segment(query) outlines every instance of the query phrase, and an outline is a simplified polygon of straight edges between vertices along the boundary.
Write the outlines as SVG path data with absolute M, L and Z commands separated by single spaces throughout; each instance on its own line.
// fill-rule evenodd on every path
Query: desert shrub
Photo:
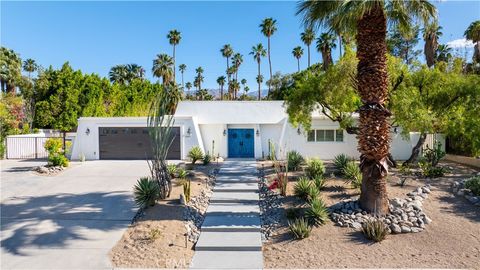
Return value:
M 310 202 L 316 198 L 320 195 L 320 191 L 319 190 L 316 186 L 315 184 L 311 183 L 308 188 L 307 192 L 307 196 L 306 201 L 309 202 Z
M 435 178 L 444 176 L 448 171 L 446 167 L 432 166 L 427 160 L 423 159 L 418 163 L 418 164 L 423 176 L 430 178 Z
M 152 229 L 151 229 L 149 233 L 149 238 L 151 242 L 152 240 L 152 242 L 158 239 L 161 235 L 161 230 L 156 228 Z
M 290 208 L 286 210 L 285 214 L 287 219 L 289 220 L 293 220 L 302 216 L 302 210 L 297 208 Z
M 194 164 L 197 162 L 195 161 L 202 160 L 203 158 L 203 153 L 200 147 L 198 146 L 192 147 L 188 154 L 188 157 L 192 160 L 192 164 Z
M 480 196 L 480 176 L 476 176 L 469 179 L 465 182 L 465 187 L 469 189 L 473 192 L 474 195 L 479 196 Z
M 323 189 L 325 185 L 325 179 L 322 177 L 318 177 L 313 179 L 313 182 L 315 186 L 319 191 Z
M 445 156 L 446 153 L 441 149 L 442 145 L 438 140 L 436 143 L 435 141 L 433 148 L 430 148 L 428 145 L 426 148 L 423 152 L 423 157 L 427 163 L 428 162 L 432 167 L 436 167 L 441 159 Z
M 367 239 L 372 240 L 376 242 L 380 242 L 385 239 L 388 233 L 388 231 L 386 225 L 381 221 L 377 220 L 369 220 L 362 224 L 362 232 Z
M 167 171 L 171 178 L 175 178 L 175 176 L 177 172 L 177 166 L 173 164 L 169 164 L 168 166 L 167 164 Z
M 189 202 L 191 197 L 191 181 L 190 179 L 186 181 L 184 181 L 183 186 L 183 193 L 185 198 L 185 202 Z
M 300 165 L 304 162 L 304 158 L 303 157 L 299 152 L 295 151 L 289 151 L 288 153 L 287 151 L 288 169 L 288 170 L 293 171 L 297 171 L 300 167 Z
M 325 168 L 323 162 L 319 159 L 313 158 L 308 161 L 306 171 L 307 175 L 309 178 L 314 179 L 318 177 L 323 177 L 323 175 L 325 172 Z
M 362 175 L 361 171 L 359 167 L 354 161 L 349 161 L 344 169 L 344 178 L 345 176 L 347 182 L 352 186 L 352 188 L 358 189 L 361 187 L 362 181 Z
M 308 178 L 304 177 L 300 177 L 294 187 L 294 195 L 304 200 L 308 200 L 310 185 L 311 187 L 311 182 Z
M 329 216 L 328 210 L 325 204 L 321 198 L 315 197 L 317 198 L 312 199 L 310 203 L 310 207 L 306 210 L 305 215 L 305 216 L 311 224 L 316 226 L 325 224 L 328 220 Z
M 311 226 L 305 218 L 298 218 L 291 222 L 289 220 L 288 224 L 290 232 L 294 237 L 296 239 L 303 239 L 309 237 L 312 228 Z
M 57 166 L 68 167 L 69 163 L 67 158 L 64 155 L 62 147 L 63 147 L 63 143 L 61 138 L 50 138 L 45 142 L 44 147 L 45 149 L 48 153 L 48 165 L 55 166 Z
M 210 163 L 212 159 L 211 155 L 208 153 L 204 155 L 203 160 L 203 165 L 207 165 L 210 164 Z
M 134 198 L 135 202 L 139 207 L 144 208 L 151 206 L 153 206 L 158 198 L 159 194 L 159 188 L 157 182 L 147 177 L 143 177 L 139 179 L 134 187 Z
M 347 166 L 348 162 L 353 161 L 353 159 L 344 154 L 341 154 L 334 157 L 334 164 L 336 168 L 338 173 L 343 174 L 343 171 L 346 166 Z

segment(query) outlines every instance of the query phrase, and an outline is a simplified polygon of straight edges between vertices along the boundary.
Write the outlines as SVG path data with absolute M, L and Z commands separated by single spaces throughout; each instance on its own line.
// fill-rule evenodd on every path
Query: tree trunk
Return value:
M 258 100 L 261 100 L 261 84 L 260 79 L 258 82 Z M 260 61 L 258 61 L 258 78 L 259 80 L 260 78 L 261 73 L 260 70 Z
M 429 37 L 427 37 L 425 41 L 424 50 L 426 61 L 428 67 L 432 67 L 434 65 L 435 59 L 435 53 L 433 49 L 433 40 Z
M 411 155 L 403 164 L 404 166 L 409 165 L 416 161 L 417 160 L 423 145 L 425 143 L 427 136 L 427 134 L 422 132 L 420 135 L 419 139 L 415 146 L 413 147 Z
M 339 46 L 339 58 L 343 57 L 342 56 L 342 39 L 341 35 L 338 36 Z
M 3 80 L 1 80 L 1 90 L 2 92 L 6 92 L 6 82 Z
M 227 68 L 226 72 L 227 78 L 227 84 L 229 87 L 230 83 L 230 79 L 229 66 L 229 57 L 227 57 Z
M 220 100 L 223 100 L 223 85 L 221 85 L 220 92 Z
M 357 22 L 357 57 L 359 61 L 357 68 L 358 91 L 363 104 L 360 109 L 358 145 L 358 149 L 361 154 L 360 161 L 360 167 L 363 178 L 359 202 L 361 207 L 365 210 L 380 216 L 389 213 L 386 179 L 388 173 L 389 135 L 390 124 L 388 120 L 391 114 L 383 105 L 388 96 L 388 80 L 386 60 L 386 17 L 381 4 L 377 4 Z
M 477 63 L 480 63 L 480 42 L 477 42 L 474 47 L 474 50 L 473 61 Z
M 297 62 L 298 72 L 300 72 L 300 67 L 299 58 L 297 58 Z
M 308 58 L 308 67 L 310 67 L 310 45 L 307 46 Z
M 268 38 L 268 55 L 269 67 L 270 77 L 270 81 L 271 83 L 272 75 L 272 68 L 271 64 L 270 47 L 270 35 Z M 269 94 L 270 94 L 271 87 L 269 82 L 268 86 Z
M 182 87 L 184 90 L 184 72 L 181 72 L 182 80 Z
M 176 86 L 176 74 L 175 59 L 175 47 L 177 46 L 173 45 L 173 81 Z

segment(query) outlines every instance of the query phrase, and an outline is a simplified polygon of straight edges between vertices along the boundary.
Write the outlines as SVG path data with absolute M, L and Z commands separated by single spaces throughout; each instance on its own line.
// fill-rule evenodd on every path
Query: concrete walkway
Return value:
M 202 227 L 200 236 L 195 248 L 195 252 L 190 269 L 263 269 L 262 246 L 260 228 L 260 214 L 256 162 L 252 160 L 226 160 L 222 166 L 216 179 L 216 184 Z

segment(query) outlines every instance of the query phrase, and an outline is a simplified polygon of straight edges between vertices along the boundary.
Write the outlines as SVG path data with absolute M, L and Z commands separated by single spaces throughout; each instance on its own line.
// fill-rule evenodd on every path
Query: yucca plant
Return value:
M 134 198 L 135 202 L 140 208 L 144 208 L 155 205 L 155 201 L 159 198 L 159 187 L 157 182 L 152 180 L 147 177 L 143 177 L 139 179 L 134 187 Z
M 324 188 L 325 184 L 325 179 L 322 177 L 318 177 L 313 179 L 313 182 L 317 189 L 320 191 Z
M 311 183 L 309 187 L 307 192 L 308 194 L 306 200 L 308 202 L 310 202 L 315 199 L 320 195 L 320 191 L 319 190 L 316 186 L 315 184 Z
M 183 186 L 183 191 L 185 198 L 185 202 L 189 203 L 191 196 L 191 180 L 189 179 L 188 181 L 184 181 Z
M 303 239 L 309 237 L 312 228 L 311 226 L 306 219 L 302 217 L 303 218 L 298 218 L 296 219 L 292 222 L 288 222 L 290 232 L 294 237 L 296 239 Z
M 177 171 L 177 177 L 180 179 L 186 179 L 188 175 L 188 173 L 185 169 L 181 168 L 178 168 Z
M 177 166 L 173 164 L 169 164 L 171 165 L 167 165 L 167 171 L 170 176 L 170 178 L 175 178 L 175 176 L 177 172 Z
M 362 175 L 361 171 L 359 167 L 354 161 L 349 161 L 351 162 L 348 162 L 344 170 L 344 176 L 348 184 L 349 182 L 351 186 L 356 189 L 360 189 L 362 184 Z
M 349 162 L 353 160 L 353 159 L 344 154 L 341 154 L 334 157 L 334 164 L 336 168 L 338 173 L 343 175 L 343 172 L 348 163 Z
M 210 164 L 211 160 L 212 160 L 212 156 L 208 153 L 204 155 L 203 160 L 203 165 L 206 165 Z
M 202 160 L 203 158 L 203 153 L 200 147 L 199 146 L 196 146 L 192 147 L 188 154 L 188 157 L 192 160 L 192 164 L 194 164 L 197 162 L 195 161 Z
M 385 239 L 388 233 L 388 231 L 386 225 L 381 221 L 377 220 L 369 220 L 362 224 L 362 232 L 367 239 L 372 240 L 376 242 L 380 242 Z
M 288 170 L 293 171 L 297 171 L 300 167 L 300 166 L 304 161 L 304 159 L 302 155 L 297 151 L 289 151 L 288 153 L 287 151 Z
M 311 184 L 311 182 L 308 178 L 304 177 L 300 177 L 294 187 L 294 195 L 304 200 L 308 200 L 309 192 Z
M 325 204 L 321 198 L 316 197 L 310 201 L 310 207 L 306 210 L 305 215 L 305 217 L 309 220 L 310 224 L 318 226 L 318 225 L 322 225 L 326 223 L 327 222 L 329 217 L 328 218 L 329 213 L 327 208 Z
M 325 168 L 323 162 L 319 159 L 315 158 L 308 160 L 306 171 L 307 175 L 310 179 L 314 179 L 318 177 L 323 177 L 323 175 L 325 172 Z

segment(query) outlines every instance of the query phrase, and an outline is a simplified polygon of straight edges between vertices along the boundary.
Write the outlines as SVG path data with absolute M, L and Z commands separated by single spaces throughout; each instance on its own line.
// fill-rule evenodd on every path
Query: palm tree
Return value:
M 219 84 L 220 88 L 220 100 L 223 100 L 224 93 L 223 88 L 225 84 L 225 80 L 226 80 L 225 76 L 219 76 L 216 81 Z
M 447 45 L 445 44 L 439 44 L 436 53 L 436 57 L 435 62 L 439 62 L 441 61 L 445 62 L 449 62 L 452 57 L 451 51 L 453 50 Z
M 427 25 L 426 26 L 423 30 L 423 36 L 425 43 L 424 48 L 424 52 L 426 60 L 427 65 L 428 67 L 432 67 L 435 63 L 439 37 L 443 34 L 440 30 L 443 28 L 437 24 L 439 23 L 435 20 Z
M 183 89 L 185 85 L 184 84 L 184 73 L 186 70 L 187 66 L 184 64 L 180 64 L 179 67 L 179 71 L 181 72 L 182 80 L 182 87 Z
M 144 68 L 139 65 L 135 64 L 127 64 L 126 67 L 128 73 L 127 77 L 129 82 L 134 79 L 143 79 L 145 75 L 145 71 Z
M 174 65 L 172 57 L 166 54 L 158 54 L 156 59 L 153 60 L 153 65 L 152 69 L 153 75 L 154 76 L 158 78 L 162 78 L 163 85 L 167 85 L 168 83 L 172 82 L 173 76 L 173 65 Z
M 294 56 L 297 60 L 298 73 L 299 71 L 300 73 L 300 61 L 299 63 L 301 56 L 302 58 L 303 53 L 303 49 L 299 46 L 298 46 L 296 47 L 292 50 L 293 57 Z
M 194 85 L 196 85 L 198 88 L 199 91 L 201 88 L 201 84 L 204 80 L 203 73 L 204 71 L 202 67 L 201 66 L 197 68 L 196 67 L 195 73 L 196 71 L 197 75 L 195 78 Z
M 29 79 L 31 79 L 31 73 L 37 70 L 38 69 L 38 65 L 36 64 L 35 60 L 28 58 L 30 59 L 26 59 L 23 63 L 23 70 L 26 72 L 28 72 Z
M 19 56 L 16 52 L 12 50 L 2 46 L 0 49 L 0 75 L 1 87 L 2 91 L 6 92 L 15 93 L 16 84 L 21 78 L 21 74 L 22 62 Z
M 191 82 L 187 82 L 185 85 L 185 88 L 186 86 L 188 93 L 192 87 L 192 83 Z
M 244 77 L 240 82 L 244 90 L 245 93 L 245 89 L 249 87 L 247 86 L 246 85 L 247 81 Z
M 478 63 L 480 63 L 480 20 L 474 22 L 472 22 L 466 30 L 464 34 L 467 40 L 470 40 L 475 44 L 474 49 L 473 62 Z
M 258 100 L 262 99 L 261 98 L 261 84 L 263 80 L 263 76 L 261 76 L 260 66 L 261 62 L 261 58 L 266 56 L 266 51 L 261 43 L 258 44 L 252 47 L 250 54 L 251 55 L 253 55 L 254 60 L 257 62 L 258 70 L 257 80 L 258 86 Z M 258 79 L 261 77 L 261 80 Z
M 424 0 L 396 1 L 398 0 L 346 1 L 308 1 L 299 3 L 297 13 L 303 15 L 304 22 L 309 26 L 322 25 L 332 29 L 356 29 L 357 56 L 358 62 L 355 84 L 363 105 L 359 109 L 359 122 L 358 149 L 361 154 L 360 159 L 360 166 L 363 177 L 359 202 L 361 207 L 365 210 L 382 216 L 389 212 L 386 179 L 388 172 L 388 166 L 387 162 L 390 141 L 389 134 L 390 128 L 389 119 L 390 113 L 385 107 L 385 102 L 388 97 L 388 79 L 386 58 L 387 54 L 386 36 L 388 19 L 390 24 L 398 24 L 407 27 L 414 18 L 421 18 L 425 24 L 432 18 L 436 16 L 435 6 Z
M 261 29 L 262 34 L 267 37 L 268 41 L 267 50 L 269 66 L 270 75 L 270 79 L 272 79 L 272 71 L 271 58 L 271 54 L 270 37 L 274 34 L 277 29 L 276 24 L 276 20 L 272 18 L 265 18 L 259 26 Z M 269 85 L 269 89 L 270 91 L 270 87 Z
M 317 37 L 317 49 L 322 55 L 323 70 L 327 70 L 330 65 L 333 64 L 332 53 L 331 54 L 332 48 L 333 48 L 337 47 L 336 46 L 335 40 L 336 40 L 335 36 L 329 33 L 322 33 L 318 39 Z
M 112 83 L 125 84 L 126 84 L 129 79 L 128 76 L 129 71 L 128 70 L 126 65 L 116 65 L 112 67 L 109 72 L 109 78 Z
M 232 63 L 234 68 L 235 80 L 238 80 L 238 73 L 240 65 L 243 63 L 243 56 L 239 53 L 235 53 L 232 58 Z
M 263 75 L 260 74 L 256 76 L 256 80 L 258 85 L 258 100 L 261 100 L 261 93 L 260 86 L 263 82 Z
M 315 34 L 312 28 L 306 28 L 304 32 L 302 33 L 301 34 L 301 39 L 303 43 L 307 46 L 308 62 L 308 67 L 310 67 L 310 46 L 313 41 L 315 37 Z
M 227 74 L 227 82 L 231 81 L 230 80 L 230 76 L 228 75 L 229 65 L 229 59 L 233 54 L 234 53 L 232 48 L 230 44 L 225 44 L 220 51 L 222 54 L 222 56 L 226 58 L 227 62 L 227 66 L 226 70 Z
M 230 83 L 230 90 L 233 96 L 233 99 L 236 100 L 237 98 L 237 94 L 240 89 L 240 83 L 235 79 L 233 79 Z
M 176 82 L 175 79 L 175 73 L 176 68 L 175 65 L 176 49 L 176 45 L 178 45 L 181 40 L 181 33 L 175 29 L 172 30 L 171 29 L 167 35 L 168 40 L 169 38 L 169 42 L 173 47 L 173 56 L 172 54 L 173 62 L 173 81 Z

